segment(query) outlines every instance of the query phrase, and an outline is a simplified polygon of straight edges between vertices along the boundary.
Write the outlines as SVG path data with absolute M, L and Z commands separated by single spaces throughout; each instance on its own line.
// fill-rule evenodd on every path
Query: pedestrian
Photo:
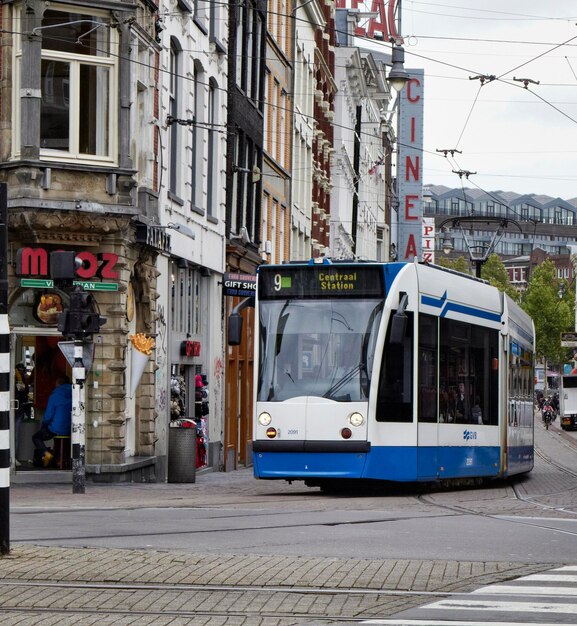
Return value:
M 70 436 L 71 428 L 72 398 L 72 387 L 70 380 L 67 376 L 59 376 L 56 381 L 56 386 L 49 398 L 41 425 L 40 430 L 35 433 L 32 438 L 36 449 L 35 456 L 35 460 L 41 458 L 41 462 L 44 466 L 48 466 L 53 456 L 46 446 L 45 442 L 52 439 L 57 435 L 64 436 Z

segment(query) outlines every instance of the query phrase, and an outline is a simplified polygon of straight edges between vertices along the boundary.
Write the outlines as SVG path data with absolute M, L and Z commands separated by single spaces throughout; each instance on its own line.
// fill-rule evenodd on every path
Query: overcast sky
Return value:
M 542 194 L 569 199 L 577 196 L 577 1 L 567 0 L 402 0 L 402 34 L 405 40 L 405 66 L 425 69 L 424 183 L 459 187 L 462 181 L 451 170 L 467 170 L 478 173 L 462 180 L 464 185 L 490 191 L 498 190 Z M 437 154 L 436 149 L 456 149 L 463 151 L 452 159 Z M 499 79 L 483 84 L 468 77 L 493 74 Z M 541 83 L 527 88 L 512 78 L 527 78 Z

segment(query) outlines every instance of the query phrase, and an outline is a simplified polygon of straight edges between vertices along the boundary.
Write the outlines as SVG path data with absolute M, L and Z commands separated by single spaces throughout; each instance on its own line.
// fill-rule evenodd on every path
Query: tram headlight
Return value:
M 266 412 L 262 412 L 258 417 L 258 421 L 260 425 L 264 426 L 268 426 L 271 423 L 272 419 L 270 414 Z
M 356 427 L 363 425 L 364 419 L 363 415 L 357 412 L 353 412 L 348 418 L 349 423 L 353 426 Z

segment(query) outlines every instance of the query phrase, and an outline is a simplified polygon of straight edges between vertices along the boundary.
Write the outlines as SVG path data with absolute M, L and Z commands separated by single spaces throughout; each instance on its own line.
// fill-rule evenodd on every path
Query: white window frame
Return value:
M 70 102 L 69 135 L 70 147 L 69 151 L 40 148 L 40 160 L 51 161 L 96 164 L 117 164 L 118 146 L 118 37 L 115 29 L 109 28 L 110 42 L 108 56 L 82 55 L 43 49 L 39 61 L 48 60 L 70 63 Z M 80 154 L 79 149 L 79 85 L 81 65 L 106 68 L 109 72 L 108 118 L 108 135 L 109 139 L 108 154 L 102 155 Z M 15 70 L 13 98 L 14 125 L 12 131 L 13 158 L 18 160 L 21 156 L 20 133 L 21 114 L 20 107 L 21 63 L 22 48 L 20 35 L 16 35 L 15 40 L 13 66 Z M 109 12 L 89 9 L 85 7 L 76 8 L 72 6 L 55 4 L 50 6 L 51 10 L 71 14 L 88 15 L 105 19 L 111 17 Z

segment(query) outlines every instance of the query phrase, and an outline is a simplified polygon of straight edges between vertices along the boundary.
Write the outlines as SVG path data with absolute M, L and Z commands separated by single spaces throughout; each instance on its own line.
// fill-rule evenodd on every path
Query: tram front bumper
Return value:
M 254 474 L 256 478 L 270 479 L 298 479 L 321 478 L 332 479 L 361 478 L 366 464 L 367 454 L 372 446 L 369 441 L 286 441 L 253 441 L 253 450 Z

